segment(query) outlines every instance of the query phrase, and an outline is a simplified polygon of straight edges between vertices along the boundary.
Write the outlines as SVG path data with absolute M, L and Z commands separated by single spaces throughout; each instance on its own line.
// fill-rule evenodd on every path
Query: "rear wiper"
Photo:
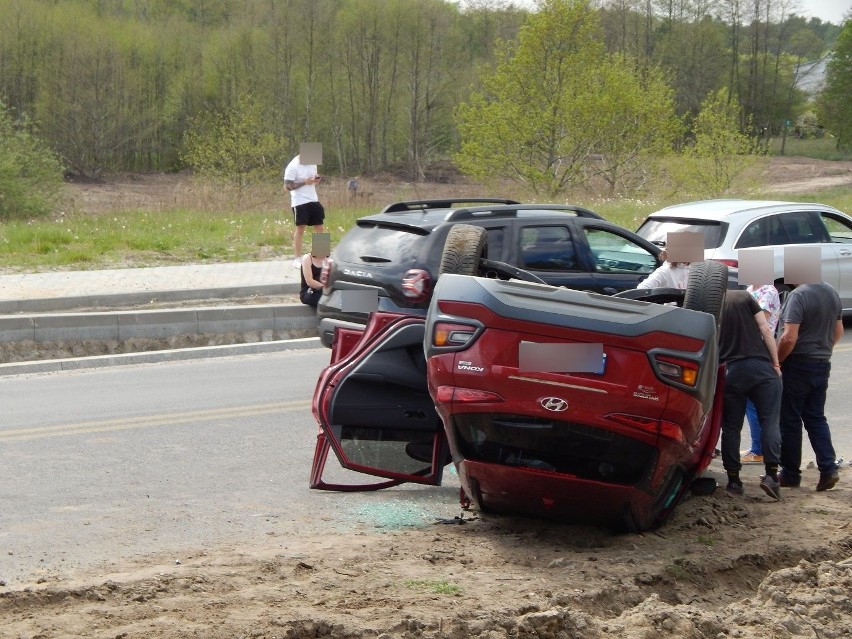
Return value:
M 373 263 L 385 263 L 393 261 L 388 258 L 366 255 L 362 255 L 359 259 L 364 262 Z

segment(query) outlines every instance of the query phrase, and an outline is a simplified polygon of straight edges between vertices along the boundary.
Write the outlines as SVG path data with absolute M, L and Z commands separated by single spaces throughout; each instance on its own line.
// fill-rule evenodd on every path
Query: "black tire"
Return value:
M 718 326 L 727 291 L 728 271 L 727 265 L 716 261 L 708 260 L 700 262 L 693 263 L 690 268 L 688 283 L 683 302 L 683 308 L 709 313 L 714 317 Z
M 480 259 L 487 257 L 487 233 L 485 229 L 477 226 L 462 224 L 457 224 L 450 227 L 442 254 L 438 275 L 446 273 L 474 276 L 478 274 Z

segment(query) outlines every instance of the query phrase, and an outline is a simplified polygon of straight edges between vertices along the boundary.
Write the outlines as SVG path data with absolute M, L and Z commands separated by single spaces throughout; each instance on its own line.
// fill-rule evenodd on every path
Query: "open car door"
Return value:
M 346 491 L 382 489 L 407 482 L 440 485 L 444 467 L 449 461 L 448 447 L 442 424 L 428 391 L 423 345 L 425 317 L 406 315 L 391 316 L 374 312 L 359 342 L 321 373 L 314 395 L 313 409 L 319 428 L 310 481 L 310 488 Z M 326 482 L 322 478 L 329 450 L 333 450 L 342 468 L 383 478 L 381 482 L 355 484 Z

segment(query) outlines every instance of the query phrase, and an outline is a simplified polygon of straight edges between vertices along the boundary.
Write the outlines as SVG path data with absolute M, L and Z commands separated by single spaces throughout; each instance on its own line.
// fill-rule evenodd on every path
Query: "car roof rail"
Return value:
M 550 204 L 524 204 L 514 203 L 502 208 L 491 208 L 479 207 L 463 208 L 451 211 L 445 219 L 449 221 L 455 221 L 488 217 L 521 217 L 526 212 L 537 214 L 544 212 L 551 211 L 555 213 L 570 214 L 576 217 L 589 218 L 604 220 L 602 216 L 588 209 L 572 205 Z
M 423 211 L 431 209 L 442 209 L 455 208 L 460 204 L 496 204 L 505 205 L 519 204 L 519 202 L 510 199 L 490 198 L 449 198 L 445 199 L 416 200 L 397 202 L 387 205 L 380 213 L 388 213 L 418 211 Z

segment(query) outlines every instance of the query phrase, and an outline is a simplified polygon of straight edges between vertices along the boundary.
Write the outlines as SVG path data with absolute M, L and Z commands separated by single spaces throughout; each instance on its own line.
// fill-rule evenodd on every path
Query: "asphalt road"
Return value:
M 0 378 L 0 476 L 0 579 L 12 588 L 41 579 L 51 580 L 85 569 L 109 568 L 125 560 L 169 553 L 177 561 L 191 553 L 223 544 L 240 546 L 286 544 L 290 536 L 324 530 L 350 531 L 365 526 L 394 527 L 426 523 L 459 514 L 457 483 L 452 476 L 442 487 L 405 486 L 380 493 L 343 494 L 308 490 L 308 478 L 317 428 L 309 406 L 318 374 L 328 361 L 329 350 L 322 348 L 304 351 Z
M 42 579 L 50 581 L 84 570 L 111 569 L 131 558 L 168 557 L 177 560 L 224 544 L 238 547 L 286 545 L 293 536 L 325 531 L 349 531 L 417 525 L 458 514 L 458 481 L 449 471 L 442 487 L 405 486 L 375 493 L 333 493 L 308 490 L 307 483 L 317 429 L 309 405 L 318 374 L 328 360 L 329 350 L 321 348 L 271 354 L 7 377 L 0 380 L 0 581 L 13 588 Z M 827 410 L 838 455 L 852 461 L 852 393 L 848 392 L 852 371 L 852 330 L 843 339 L 835 354 Z M 804 460 L 813 459 L 806 443 Z M 346 479 L 342 472 L 328 478 Z

